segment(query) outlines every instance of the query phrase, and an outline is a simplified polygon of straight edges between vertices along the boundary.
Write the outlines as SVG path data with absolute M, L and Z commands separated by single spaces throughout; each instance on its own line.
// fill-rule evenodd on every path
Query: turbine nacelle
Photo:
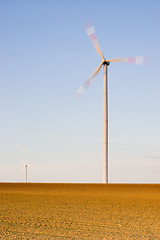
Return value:
M 108 67 L 110 64 L 110 62 L 108 60 L 104 59 L 102 61 L 102 65 L 108 64 L 107 65 Z

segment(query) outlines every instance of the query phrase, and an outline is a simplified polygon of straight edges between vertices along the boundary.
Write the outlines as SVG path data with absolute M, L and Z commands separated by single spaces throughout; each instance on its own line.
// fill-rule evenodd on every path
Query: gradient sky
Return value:
M 80 101 L 75 98 L 75 92 L 92 73 L 101 61 L 84 30 L 84 25 L 91 20 L 95 28 L 98 40 L 105 58 L 137 56 L 149 56 L 151 62 L 145 66 L 141 66 L 124 63 L 112 63 L 109 67 L 109 182 L 160 183 L 160 35 L 160 1 L 156 0 L 150 1 L 143 0 L 139 1 L 115 0 L 87 0 L 78 1 L 70 0 L 24 0 L 0 0 L 0 120 L 0 182 L 22 182 L 26 179 L 23 170 L 22 158 L 29 164 L 35 164 L 36 166 L 28 169 L 28 181 L 33 182 L 102 182 L 102 84 L 103 70 L 98 74 L 90 87 L 85 93 Z

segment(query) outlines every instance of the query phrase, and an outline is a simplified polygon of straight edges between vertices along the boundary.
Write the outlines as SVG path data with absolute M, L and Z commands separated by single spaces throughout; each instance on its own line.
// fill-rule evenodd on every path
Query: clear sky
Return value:
M 160 35 L 160 0 L 137 0 L 133 1 L 121 0 L 87 0 L 76 1 L 72 0 L 23 0 L 0 0 L 0 181 L 21 182 L 25 180 L 25 174 L 21 171 L 23 167 L 22 158 L 29 164 L 37 165 L 28 169 L 28 181 L 35 182 L 102 182 L 102 84 L 103 70 L 98 74 L 90 87 L 85 93 L 80 101 L 75 98 L 75 92 L 92 73 L 101 61 L 84 30 L 84 25 L 91 20 L 95 28 L 98 40 L 105 58 L 137 56 L 149 56 L 151 62 L 145 66 L 141 66 L 124 63 L 112 63 L 109 67 L 109 182 L 129 182 L 160 183 Z

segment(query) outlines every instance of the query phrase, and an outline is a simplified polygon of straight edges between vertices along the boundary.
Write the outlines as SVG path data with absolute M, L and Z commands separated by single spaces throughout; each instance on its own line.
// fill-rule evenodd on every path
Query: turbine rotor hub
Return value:
M 103 65 L 107 64 L 105 65 L 109 66 L 110 64 L 110 62 L 105 59 L 102 60 Z

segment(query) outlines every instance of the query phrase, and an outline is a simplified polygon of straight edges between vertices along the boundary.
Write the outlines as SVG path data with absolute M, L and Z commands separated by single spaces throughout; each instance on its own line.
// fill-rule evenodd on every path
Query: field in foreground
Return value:
M 0 183 L 0 239 L 87 239 L 107 239 L 125 239 L 160 239 L 160 184 L 53 184 L 19 183 Z

